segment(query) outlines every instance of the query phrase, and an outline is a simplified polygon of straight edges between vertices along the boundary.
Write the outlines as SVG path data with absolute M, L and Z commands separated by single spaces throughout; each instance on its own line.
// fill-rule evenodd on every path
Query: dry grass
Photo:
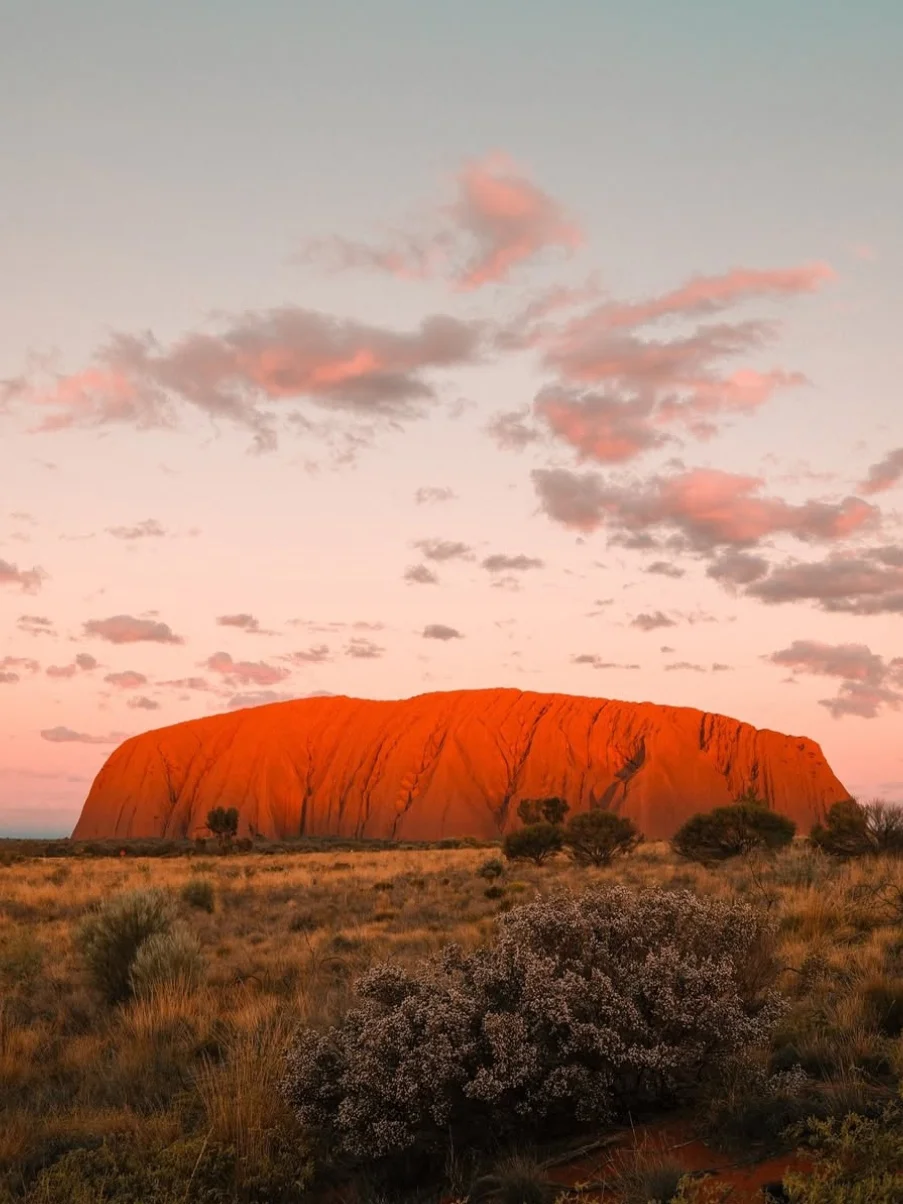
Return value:
M 903 888 L 903 864 L 880 858 L 840 866 L 795 845 L 771 861 L 730 863 L 713 870 L 678 861 L 664 845 L 649 845 L 616 866 L 600 870 L 579 868 L 560 856 L 545 867 L 509 867 L 499 880 L 501 898 L 486 897 L 487 881 L 475 872 L 493 850 L 469 849 L 118 859 L 32 859 L 0 867 L 0 1179 L 13 1183 L 13 1199 L 21 1199 L 36 1170 L 66 1150 L 117 1133 L 166 1143 L 186 1134 L 235 1148 L 245 1169 L 261 1165 L 269 1155 L 273 1132 L 290 1125 L 275 1090 L 285 1045 L 295 1024 L 329 1025 L 347 1009 L 356 975 L 381 958 L 410 963 L 453 940 L 470 949 L 488 938 L 497 912 L 551 888 L 617 880 L 639 889 L 657 884 L 715 896 L 739 895 L 774 911 L 780 922 L 781 985 L 795 1003 L 774 1045 L 775 1066 L 798 1062 L 825 1080 L 864 1075 L 889 1081 L 903 1069 L 903 1045 L 879 1007 L 903 966 L 903 918 L 879 900 Z M 89 986 L 72 937 L 87 908 L 119 892 L 150 886 L 172 890 L 181 914 L 202 942 L 208 964 L 205 986 L 193 993 L 173 986 L 119 1008 L 106 1005 Z M 215 906 L 211 915 L 181 899 L 184 886 L 200 876 L 214 884 Z

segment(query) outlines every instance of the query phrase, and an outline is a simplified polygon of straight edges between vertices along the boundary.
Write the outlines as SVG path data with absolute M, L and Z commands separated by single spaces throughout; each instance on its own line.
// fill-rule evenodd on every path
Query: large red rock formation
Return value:
M 598 805 L 632 818 L 649 840 L 669 838 L 689 815 L 727 803 L 749 785 L 806 832 L 832 802 L 848 796 L 816 743 L 689 708 L 502 689 L 437 692 L 397 701 L 376 701 L 337 696 L 280 702 L 184 722 L 129 738 L 111 754 L 92 784 L 73 838 L 182 837 L 202 833 L 211 807 L 236 806 L 240 813 L 239 833 L 279 838 L 301 834 L 428 840 L 465 835 L 494 839 L 517 825 L 516 806 L 521 797 L 562 796 L 576 813 Z

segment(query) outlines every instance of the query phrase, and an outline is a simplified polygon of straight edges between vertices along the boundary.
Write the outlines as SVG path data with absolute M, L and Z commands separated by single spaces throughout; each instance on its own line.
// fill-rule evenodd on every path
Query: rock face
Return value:
M 493 840 L 518 825 L 516 806 L 521 798 L 557 795 L 568 800 L 573 814 L 599 805 L 630 817 L 648 839 L 668 839 L 689 815 L 726 804 L 749 785 L 806 832 L 832 802 L 848 797 L 816 743 L 689 708 L 502 689 L 432 693 L 394 702 L 335 696 L 281 702 L 184 722 L 129 738 L 111 754 L 92 784 L 73 838 L 188 837 L 204 833 L 207 812 L 216 805 L 239 808 L 239 834 L 279 838 L 302 834 L 421 840 L 466 836 Z

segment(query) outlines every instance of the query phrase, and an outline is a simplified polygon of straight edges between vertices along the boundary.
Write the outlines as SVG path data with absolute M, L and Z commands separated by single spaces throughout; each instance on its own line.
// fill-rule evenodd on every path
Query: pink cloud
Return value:
M 74 730 L 63 725 L 59 725 L 53 728 L 40 730 L 40 737 L 48 742 L 59 743 L 76 742 L 74 743 L 118 745 L 130 737 L 131 733 L 117 732 L 112 732 L 107 735 L 92 735 Z
M 19 400 L 36 407 L 54 407 L 59 411 L 32 428 L 32 433 L 83 425 L 126 423 L 143 429 L 177 425 L 177 403 L 196 407 L 214 418 L 223 418 L 252 429 L 257 451 L 271 450 L 278 444 L 272 416 L 258 409 L 259 403 L 298 397 L 354 416 L 396 420 L 422 417 L 421 404 L 437 396 L 427 377 L 433 371 L 478 361 L 482 330 L 480 324 L 440 315 L 425 318 L 414 332 L 402 333 L 287 305 L 261 314 L 245 314 L 220 335 L 190 333 L 166 350 L 152 338 L 117 334 L 95 354 L 96 367 L 69 376 L 61 375 L 46 389 L 32 383 L 18 392 Z M 141 529 L 113 529 L 124 538 L 162 533 L 143 523 Z
M 125 671 L 111 673 L 105 676 L 103 680 L 120 689 L 126 690 L 135 689 L 146 684 L 148 680 L 146 676 L 136 671 L 127 670 Z
M 536 397 L 533 408 L 534 414 L 543 419 L 555 436 L 577 449 L 580 460 L 592 459 L 602 463 L 618 463 L 634 458 L 646 450 L 663 444 L 667 438 L 654 428 L 650 419 L 654 403 L 641 399 L 623 401 L 603 394 L 583 393 L 551 387 L 543 390 Z
M 23 593 L 35 593 L 40 589 L 42 582 L 49 576 L 40 568 L 36 567 L 29 570 L 21 570 L 15 565 L 0 559 L 0 585 L 18 585 Z
M 167 624 L 153 620 L 139 619 L 129 615 L 117 615 L 104 620 L 90 620 L 83 624 L 85 635 L 95 635 L 113 644 L 123 644 L 139 642 L 149 642 L 173 644 L 184 644 L 184 639 L 175 635 Z
M 674 529 L 693 549 L 709 552 L 719 546 L 749 546 L 773 534 L 788 533 L 803 541 L 839 539 L 878 522 L 879 509 L 853 496 L 836 503 L 811 501 L 795 506 L 780 499 L 752 496 L 762 486 L 762 479 L 710 469 L 696 469 L 667 478 L 657 477 L 641 485 L 611 485 L 592 472 L 581 476 L 565 469 L 535 470 L 531 474 L 544 511 L 557 521 L 589 533 L 605 523 L 622 532 L 634 534 L 656 526 Z
M 775 664 L 788 667 L 798 672 L 843 678 L 836 698 L 819 700 L 819 704 L 829 710 L 835 719 L 849 714 L 874 719 L 883 705 L 897 710 L 903 702 L 903 692 L 895 687 L 903 687 L 903 656 L 886 662 L 866 645 L 850 643 L 832 645 L 810 640 L 795 640 L 789 647 L 778 651 L 765 658 Z
M 827 263 L 817 262 L 788 268 L 766 269 L 736 268 L 718 276 L 695 276 L 684 285 L 660 296 L 636 303 L 607 302 L 579 321 L 599 328 L 635 327 L 666 317 L 710 314 L 747 300 L 814 292 L 824 283 L 836 278 L 836 273 Z
M 456 282 L 460 289 L 469 290 L 507 279 L 513 267 L 531 258 L 545 248 L 555 246 L 571 249 L 578 247 L 585 241 L 582 231 L 564 212 L 560 205 L 523 175 L 506 155 L 498 153 L 466 165 L 460 176 L 461 194 L 453 212 L 461 228 L 469 234 L 476 245 L 473 255 Z
M 216 652 L 204 663 L 204 667 L 242 685 L 269 686 L 290 677 L 291 670 L 283 669 L 268 665 L 263 662 L 234 661 L 228 653 Z
M 339 237 L 309 241 L 298 256 L 304 262 L 320 262 L 333 269 L 366 268 L 385 272 L 401 279 L 422 280 L 443 276 L 458 291 L 469 291 L 508 280 L 513 269 L 552 247 L 574 250 L 585 242 L 582 230 L 554 199 L 528 178 L 508 155 L 497 152 L 465 164 L 456 179 L 458 198 L 432 215 L 423 233 L 394 234 L 393 245 L 373 246 Z
M 792 562 L 773 568 L 768 575 L 752 583 L 746 590 L 746 594 L 768 604 L 780 604 L 811 600 L 824 612 L 862 615 L 903 613 L 903 551 L 896 544 L 853 553 L 833 552 L 824 560 L 808 563 Z
M 892 488 L 903 479 L 903 447 L 888 452 L 883 459 L 870 466 L 867 476 L 858 486 L 861 493 L 872 494 Z

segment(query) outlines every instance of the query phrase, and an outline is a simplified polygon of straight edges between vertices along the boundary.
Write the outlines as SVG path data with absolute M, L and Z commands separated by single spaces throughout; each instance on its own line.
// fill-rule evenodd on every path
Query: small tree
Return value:
M 563 832 L 560 824 L 545 822 L 528 824 L 508 834 L 503 841 L 503 855 L 511 861 L 528 860 L 540 866 L 563 848 Z
M 812 845 L 831 855 L 842 858 L 850 858 L 881 853 L 903 854 L 903 808 L 894 807 L 880 800 L 862 806 L 854 797 L 836 803 L 829 809 L 825 824 L 815 824 L 808 839 Z
M 569 805 L 565 800 L 554 795 L 546 798 L 532 799 L 522 799 L 518 805 L 517 814 L 524 825 L 531 825 L 545 822 L 551 824 L 561 824 L 570 809 Z
M 217 807 L 208 812 L 207 819 L 207 827 L 216 837 L 221 848 L 227 848 L 237 833 L 239 814 L 237 808 L 233 807 L 226 809 L 222 807 Z
M 730 806 L 717 808 L 710 812 L 693 815 L 677 832 L 671 842 L 674 851 L 688 859 L 705 864 L 724 860 L 760 849 L 773 851 L 790 843 L 795 835 L 796 827 L 793 821 L 757 803 L 739 802 Z
M 599 809 L 576 815 L 569 820 L 564 830 L 563 837 L 564 844 L 575 861 L 582 865 L 604 866 L 610 864 L 614 857 L 631 852 L 643 839 L 633 822 L 629 818 L 620 816 L 612 812 Z

